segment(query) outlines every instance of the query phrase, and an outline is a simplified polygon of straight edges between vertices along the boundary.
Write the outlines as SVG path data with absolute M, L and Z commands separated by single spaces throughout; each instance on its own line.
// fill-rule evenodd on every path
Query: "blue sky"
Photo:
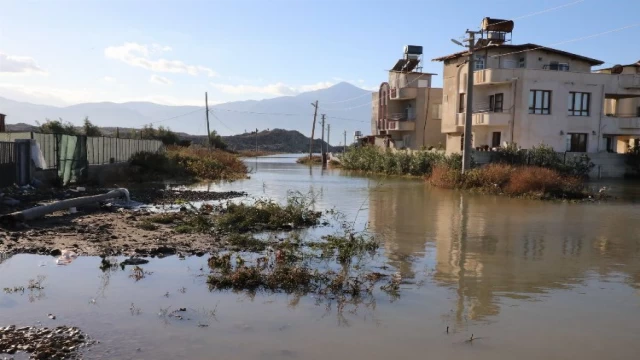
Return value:
M 572 3 L 564 8 L 516 20 L 513 42 L 549 45 L 639 23 L 640 2 L 629 0 L 594 1 L 548 0 L 475 1 L 290 0 L 220 0 L 216 1 L 118 0 L 105 1 L 55 0 L 43 1 L 10 0 L 2 2 L 0 14 L 0 96 L 39 103 L 59 105 L 95 101 L 150 101 L 168 104 L 202 104 L 202 92 L 207 91 L 213 103 L 288 95 L 329 86 L 343 80 L 365 88 L 373 88 L 386 78 L 385 70 L 392 66 L 406 44 L 423 45 L 425 50 L 424 71 L 442 73 L 442 64 L 431 62 L 431 58 L 461 50 L 448 39 L 461 36 L 466 28 L 477 28 L 484 16 L 499 18 L 516 18 L 539 11 Z M 610 64 L 640 61 L 638 46 L 640 26 L 614 33 L 556 46 L 561 49 L 600 59 Z M 435 85 L 441 84 L 441 79 L 436 76 Z

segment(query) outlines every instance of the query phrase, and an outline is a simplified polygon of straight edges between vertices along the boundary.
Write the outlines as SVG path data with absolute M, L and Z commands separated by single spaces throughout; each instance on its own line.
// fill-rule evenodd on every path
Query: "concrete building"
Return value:
M 640 136 L 640 111 L 637 107 L 640 96 L 640 73 L 636 64 L 592 72 L 592 67 L 604 64 L 600 60 L 533 44 L 514 45 L 505 43 L 513 27 L 513 22 L 486 18 L 483 22 L 483 37 L 478 42 L 474 51 L 474 84 L 472 146 L 477 149 L 495 148 L 513 142 L 524 149 L 543 143 L 560 152 L 625 152 Z M 468 51 L 464 51 L 433 59 L 444 63 L 442 118 L 442 132 L 446 134 L 446 153 L 460 152 L 462 147 L 466 106 L 465 95 L 468 69 L 467 63 Z
M 371 133 L 377 137 L 383 139 L 383 143 L 396 148 L 419 149 L 423 147 L 432 147 L 445 146 L 445 135 L 441 133 L 441 120 L 442 89 L 431 87 L 433 73 L 421 73 L 422 46 L 406 46 L 404 55 L 389 72 L 388 81 L 381 84 L 379 91 L 373 93 L 372 106 Z

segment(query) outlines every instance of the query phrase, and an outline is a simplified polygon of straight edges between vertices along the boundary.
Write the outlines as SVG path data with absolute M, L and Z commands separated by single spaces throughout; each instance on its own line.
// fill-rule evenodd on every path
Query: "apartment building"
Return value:
M 640 138 L 640 72 L 637 64 L 592 71 L 592 67 L 602 65 L 602 61 L 588 57 L 530 43 L 520 45 L 506 44 L 513 27 L 513 21 L 484 18 L 482 26 L 482 36 L 474 50 L 474 79 L 472 144 L 475 149 L 488 149 L 514 143 L 525 149 L 543 143 L 560 152 L 601 152 L 605 151 L 623 153 Z M 444 63 L 442 118 L 442 131 L 446 136 L 446 149 L 448 153 L 461 152 L 466 112 L 467 62 L 468 50 L 433 59 Z
M 373 93 L 372 100 L 371 134 L 387 141 L 377 142 L 400 149 L 419 149 L 423 147 L 431 147 L 444 146 L 446 137 L 441 131 L 441 106 L 443 97 L 441 88 L 431 88 L 433 74 L 421 72 L 422 46 L 405 46 L 403 57 L 399 59 L 389 73 L 388 81 L 381 83 L 379 91 Z

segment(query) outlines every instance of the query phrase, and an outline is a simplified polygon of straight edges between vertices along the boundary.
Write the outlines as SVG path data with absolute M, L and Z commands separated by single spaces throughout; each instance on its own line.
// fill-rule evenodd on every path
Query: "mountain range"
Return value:
M 319 104 L 315 136 L 321 134 L 321 114 L 326 114 L 326 123 L 331 125 L 331 143 L 335 145 L 343 143 L 343 132 L 347 130 L 347 142 L 352 142 L 354 131 L 359 130 L 366 134 L 370 130 L 371 102 L 371 92 L 345 82 L 341 82 L 328 88 L 303 93 L 293 96 L 285 96 L 262 100 L 252 100 L 232 102 L 210 106 L 210 128 L 222 135 L 231 135 L 278 128 L 297 131 L 308 136 L 311 135 L 314 108 L 311 104 L 317 100 Z M 79 126 L 87 116 L 93 124 L 103 127 L 140 128 L 147 124 L 168 127 L 177 132 L 195 135 L 206 135 L 206 122 L 204 106 L 168 106 L 149 102 L 103 103 L 84 103 L 63 107 L 48 106 L 16 101 L 0 97 L 0 112 L 7 115 L 6 124 L 24 123 L 31 125 L 50 119 L 62 119 Z

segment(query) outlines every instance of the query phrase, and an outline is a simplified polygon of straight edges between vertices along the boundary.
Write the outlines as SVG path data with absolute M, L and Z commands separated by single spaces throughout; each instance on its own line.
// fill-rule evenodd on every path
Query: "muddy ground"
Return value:
M 122 255 L 163 256 L 175 254 L 200 255 L 218 249 L 221 245 L 221 236 L 214 232 L 207 234 L 198 233 L 184 234 L 177 233 L 170 225 L 156 224 L 157 229 L 150 229 L 143 225 L 156 214 L 142 210 L 131 210 L 95 205 L 82 208 L 78 208 L 78 212 L 74 214 L 64 211 L 51 214 L 44 218 L 17 225 L 0 224 L 0 253 L 16 254 L 21 253 L 47 254 L 56 256 L 65 250 L 71 250 L 80 255 Z M 187 201 L 205 201 L 230 199 L 246 195 L 238 192 L 213 192 L 177 191 L 153 188 L 147 189 L 130 189 L 132 199 L 145 203 L 162 205 L 180 203 Z M 52 194 L 34 194 L 14 197 L 21 201 L 20 208 L 27 208 L 69 195 Z M 105 191 L 89 189 L 75 196 L 103 193 Z

